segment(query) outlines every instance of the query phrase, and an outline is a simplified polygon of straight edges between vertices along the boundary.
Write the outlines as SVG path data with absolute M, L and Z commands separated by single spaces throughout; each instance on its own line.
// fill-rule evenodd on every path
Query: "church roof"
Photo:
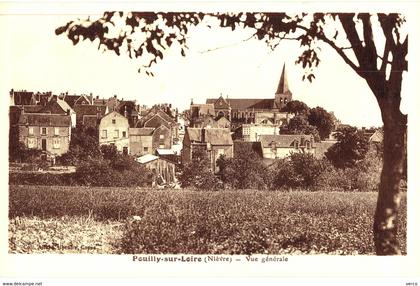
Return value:
M 232 109 L 253 109 L 251 108 L 258 109 L 270 109 L 274 108 L 274 99 L 254 99 L 236 98 L 232 98 L 234 99 L 228 98 L 230 99 L 225 99 L 229 104 Z M 206 100 L 207 105 L 208 104 L 214 104 L 220 99 L 212 98 L 211 98 Z

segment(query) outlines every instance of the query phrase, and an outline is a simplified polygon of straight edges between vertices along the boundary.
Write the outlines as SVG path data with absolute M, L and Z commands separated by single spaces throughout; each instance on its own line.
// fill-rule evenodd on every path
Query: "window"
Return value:
M 148 152 L 148 147 L 145 147 L 143 148 L 144 152 Z
M 160 134 L 159 137 L 160 140 L 163 140 L 164 139 L 164 135 L 162 134 Z
M 35 138 L 28 138 L 27 144 L 28 146 L 28 148 L 36 148 L 37 146 L 37 139 Z
M 28 135 L 34 135 L 34 127 L 29 127 L 28 133 L 30 134 Z
M 124 138 L 128 137 L 126 135 L 126 131 L 122 131 L 122 137 Z
M 112 124 L 116 124 L 116 119 L 112 119 Z
M 114 130 L 114 138 L 119 138 L 119 130 Z
M 54 127 L 54 135 L 58 136 L 59 134 L 59 127 Z
M 60 147 L 60 138 L 53 138 L 53 148 L 55 149 L 59 149 Z
M 107 138 L 107 130 L 102 130 L 101 138 L 102 137 L 103 138 Z
M 41 135 L 47 135 L 47 128 L 45 127 L 41 127 Z
M 298 140 L 295 140 L 294 143 L 294 148 L 297 149 L 299 148 L 299 145 Z
M 166 148 L 165 147 L 165 145 L 163 144 L 159 144 L 159 148 L 162 149 Z

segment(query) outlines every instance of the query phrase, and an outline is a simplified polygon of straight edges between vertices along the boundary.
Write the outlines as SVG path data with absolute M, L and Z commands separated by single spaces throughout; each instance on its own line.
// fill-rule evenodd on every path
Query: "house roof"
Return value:
M 193 116 L 206 115 L 215 115 L 214 104 L 212 103 L 207 103 L 205 104 L 194 104 L 190 105 L 190 109 L 191 113 L 192 113 L 194 109 L 198 111 L 198 114 L 193 114 Z
M 66 110 L 65 110 L 55 101 L 51 101 L 39 111 L 39 113 L 43 113 L 60 114 L 66 114 Z
M 76 104 L 76 102 L 82 99 L 85 99 L 90 105 L 90 100 L 84 95 L 64 95 L 64 96 L 63 100 L 67 102 L 70 107 L 74 108 L 74 107 Z
M 70 110 L 71 113 L 75 112 L 66 101 L 62 100 L 64 99 L 57 98 L 57 101 L 56 101 L 59 106 L 66 112 L 68 111 L 66 110 Z
M 163 119 L 164 122 L 166 122 L 166 124 L 169 128 L 172 125 L 176 124 L 174 120 L 167 114 L 159 109 L 155 107 L 153 107 L 148 113 L 147 115 L 143 117 L 136 123 L 136 127 L 141 127 L 145 125 L 147 121 L 148 121 L 154 117 L 154 116 L 158 116 Z
M 310 141 L 313 136 L 311 135 L 284 135 L 280 134 L 282 135 L 260 135 L 260 140 L 263 148 L 267 148 L 271 147 L 272 142 L 275 142 L 277 148 L 288 148 L 292 146 L 296 140 L 301 144 L 302 144 L 302 140 L 305 141 Z
M 66 127 L 70 126 L 71 122 L 70 116 L 64 115 L 52 114 L 30 113 L 25 113 L 20 116 L 18 124 L 20 125 L 24 125 L 45 126 L 43 127 L 51 126 L 58 127 L 63 126 L 61 127 Z
M 241 98 L 243 99 L 233 98 L 227 98 L 229 99 L 225 99 L 230 105 L 231 109 L 273 109 L 275 106 L 274 99 L 249 99 Z M 214 104 L 220 99 L 212 98 L 211 98 L 206 100 L 207 105 L 208 104 Z
M 19 105 L 30 105 L 33 98 L 34 93 L 33 92 L 25 91 L 15 91 L 13 92 L 14 100 L 14 104 Z
M 194 141 L 201 142 L 201 135 L 202 130 L 204 130 L 205 140 L 206 143 L 210 143 L 212 145 L 233 145 L 233 141 L 230 132 L 229 128 L 210 128 L 206 129 L 198 128 L 188 128 L 186 131 L 188 134 L 190 141 Z
M 107 106 L 105 105 L 75 105 L 74 108 L 74 110 L 78 116 L 91 115 L 97 115 L 98 111 L 99 112 L 101 116 L 104 116 L 106 112 Z
M 160 155 L 175 155 L 175 152 L 173 150 L 169 149 L 156 149 L 157 154 Z
M 148 154 L 146 154 L 142 156 L 137 158 L 136 161 L 142 164 L 143 164 L 159 159 L 159 157 L 154 155 Z
M 129 128 L 129 135 L 134 135 L 145 136 L 152 135 L 155 129 L 156 128 L 150 128 L 144 127 L 146 128 Z
M 23 105 L 23 109 L 25 113 L 40 113 L 40 112 L 44 107 L 45 106 L 39 105 Z
M 381 143 L 383 140 L 383 130 L 381 129 L 379 129 L 375 131 L 369 138 L 369 142 Z

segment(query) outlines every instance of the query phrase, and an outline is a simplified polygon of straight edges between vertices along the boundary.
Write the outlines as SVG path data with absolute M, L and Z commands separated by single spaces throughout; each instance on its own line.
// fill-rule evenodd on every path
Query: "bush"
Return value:
M 324 189 L 328 189 L 332 191 L 370 191 L 378 191 L 382 166 L 382 159 L 374 152 L 369 152 L 364 159 L 356 164 L 351 168 L 347 168 L 343 169 L 337 168 L 330 164 L 321 175 L 319 179 L 318 186 Z
M 205 152 L 205 151 L 200 150 L 194 152 L 192 161 L 184 165 L 182 169 L 179 177 L 179 181 L 182 187 L 188 187 L 193 188 L 197 190 L 218 190 L 224 187 L 221 181 L 213 172 L 210 167 L 210 162 Z
M 260 157 L 253 151 L 246 146 L 237 144 L 236 147 L 240 150 L 235 150 L 235 158 L 225 158 L 224 156 L 219 159 L 217 163 L 220 169 L 220 175 L 223 181 L 229 188 L 240 189 L 267 189 L 270 184 L 269 170 L 263 163 Z
M 114 186 L 146 186 L 151 184 L 153 177 L 152 173 L 135 161 L 130 157 L 122 158 L 126 156 L 122 156 L 116 159 L 116 161 L 98 160 L 89 160 L 82 164 L 78 167 L 74 176 L 77 182 L 82 185 L 107 187 Z
M 272 186 L 277 189 L 288 187 L 295 188 L 297 187 L 310 189 L 316 187 L 320 177 L 327 165 L 324 160 L 315 158 L 312 154 L 306 153 L 293 153 L 288 157 L 280 161 L 274 165 Z

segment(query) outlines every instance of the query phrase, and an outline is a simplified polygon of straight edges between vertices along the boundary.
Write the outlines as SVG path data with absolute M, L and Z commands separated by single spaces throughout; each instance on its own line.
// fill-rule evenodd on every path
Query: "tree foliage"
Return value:
M 179 181 L 182 187 L 193 188 L 199 190 L 218 190 L 222 188 L 222 182 L 218 178 L 213 172 L 210 167 L 210 161 L 207 155 L 205 150 L 197 149 L 193 151 L 192 161 L 184 165 L 182 169 L 181 173 L 179 177 Z
M 334 128 L 334 119 L 332 115 L 324 109 L 321 107 L 315 107 L 317 108 L 312 108 L 309 110 L 308 119 L 308 123 L 311 125 L 316 127 L 320 136 L 321 140 L 327 139 Z
M 354 127 L 344 127 L 346 128 L 339 129 L 335 135 L 338 142 L 331 146 L 328 150 L 325 155 L 331 162 L 335 167 L 342 168 L 349 168 L 353 167 L 360 161 L 364 159 L 369 149 L 369 144 L 368 139 L 364 135 L 362 130 L 358 130 Z
M 283 111 L 287 112 L 292 113 L 296 116 L 299 115 L 305 115 L 307 116 L 309 112 L 309 108 L 304 102 L 297 100 L 292 100 L 287 103 Z
M 268 168 L 263 163 L 261 158 L 251 149 L 244 145 L 236 145 L 235 156 L 232 158 L 221 157 L 217 162 L 220 169 L 220 174 L 224 183 L 230 188 L 241 189 L 267 189 L 270 185 L 270 178 Z
M 277 189 L 286 188 L 300 188 L 311 189 L 318 185 L 318 179 L 326 167 L 326 165 L 323 160 L 315 158 L 312 154 L 306 153 L 293 153 L 288 157 L 277 162 L 274 167 L 273 183 L 273 187 Z
M 58 161 L 65 165 L 77 165 L 81 163 L 86 160 L 89 160 L 101 157 L 99 146 L 99 137 L 96 130 L 92 128 L 86 129 L 77 129 L 72 129 L 71 138 L 69 147 L 69 151 L 58 158 Z
M 309 122 L 306 115 L 298 115 L 294 117 L 293 117 L 286 126 L 282 128 L 281 133 L 284 134 L 302 134 L 311 135 L 313 136 L 315 141 L 317 142 L 321 141 L 321 139 L 318 130 L 315 126 L 309 124 Z

